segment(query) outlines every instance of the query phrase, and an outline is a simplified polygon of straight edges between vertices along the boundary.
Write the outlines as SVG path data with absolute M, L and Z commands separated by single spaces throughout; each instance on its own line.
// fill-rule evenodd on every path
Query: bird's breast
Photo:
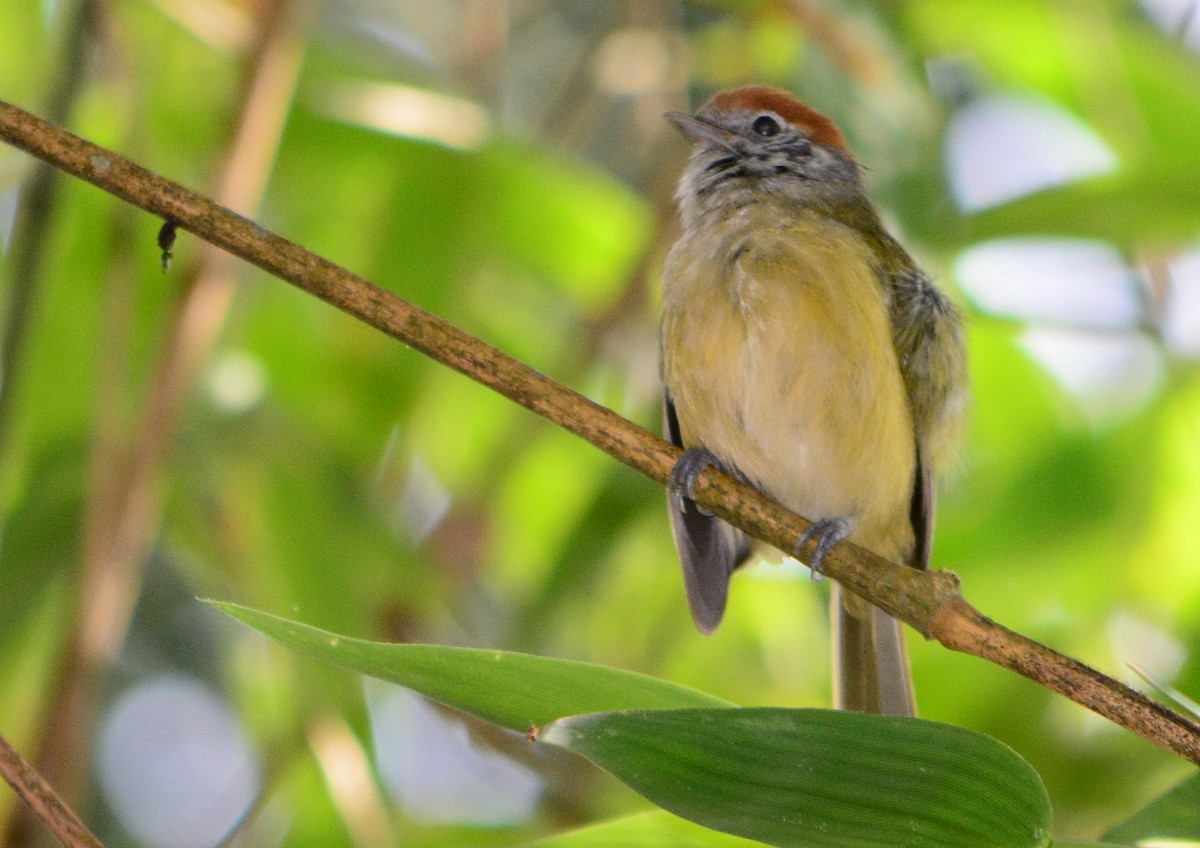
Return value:
M 903 557 L 912 543 L 907 515 L 916 459 L 912 423 L 892 340 L 886 301 L 867 246 L 850 228 L 808 212 L 785 214 L 765 203 L 691 229 L 672 249 L 664 269 L 663 376 L 677 411 L 685 446 L 705 446 L 789 508 L 812 519 L 847 516 L 856 518 L 855 539 L 886 556 Z

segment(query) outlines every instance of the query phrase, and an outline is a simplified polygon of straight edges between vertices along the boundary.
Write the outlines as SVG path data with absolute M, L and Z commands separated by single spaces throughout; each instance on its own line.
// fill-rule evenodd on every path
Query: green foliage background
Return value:
M 1012 234 L 1103 237 L 1143 268 L 1196 244 L 1200 207 L 1200 59 L 1134 3 L 983 2 L 465 2 L 284 4 L 299 77 L 266 93 L 286 117 L 260 210 L 239 210 L 656 429 L 656 270 L 675 228 L 669 197 L 687 149 L 658 116 L 721 87 L 755 80 L 785 86 L 838 121 L 868 169 L 872 191 L 913 250 L 951 290 L 955 257 L 979 240 Z M 824 706 L 830 700 L 823 586 L 759 574 L 736 579 L 728 620 L 713 638 L 698 637 L 687 616 L 659 487 L 494 395 L 259 272 L 237 267 L 233 299 L 190 385 L 177 427 L 150 420 L 171 436 L 147 505 L 133 515 L 152 543 L 119 591 L 137 605 L 121 662 L 94 697 L 96 714 L 132 679 L 168 668 L 197 674 L 230 697 L 263 757 L 267 789 L 298 810 L 287 844 L 363 845 L 329 792 L 311 744 L 316 727 L 342 722 L 370 750 L 361 681 L 271 648 L 192 599 L 217 596 L 360 637 L 492 647 L 587 660 L 654 674 L 750 705 Z M 1026 322 L 970 311 L 974 407 L 962 467 L 942 490 L 935 564 L 961 573 L 968 598 L 991 617 L 1115 675 L 1129 678 L 1128 661 L 1154 668 L 1160 642 L 1187 656 L 1172 686 L 1200 693 L 1200 521 L 1200 379 L 1195 364 L 1164 349 L 1165 379 L 1146 406 L 1120 417 L 1098 415 L 1071 397 L 1017 345 Z M 155 221 L 78 182 L 63 181 L 36 280 L 17 280 L 9 247 L 0 259 L 10 312 L 18 285 L 36 284 L 27 349 L 18 360 L 0 455 L 0 732 L 31 754 L 61 702 L 56 682 L 78 608 L 96 601 L 80 571 L 90 529 L 121 483 L 95 471 L 113 440 L 135 455 L 146 446 L 141 410 L 172 336 L 171 316 L 202 251 L 183 233 L 170 274 L 160 272 Z M 213 192 L 235 127 L 257 4 L 113 0 L 90 26 L 71 128 L 178 181 Z M 980 730 L 1013 745 L 1046 779 L 1060 836 L 1093 837 L 1187 773 L 1187 765 L 1009 673 L 913 639 L 913 664 L 923 716 Z M 928 68 L 950 57 L 964 66 L 980 91 L 1042 95 L 1090 125 L 1118 156 L 1117 172 L 967 216 L 957 213 L 944 182 L 944 131 L 957 103 L 931 92 Z M 0 3 L 0 97 L 42 112 L 67 62 L 74 3 Z M 490 833 L 416 827 L 393 808 L 390 823 L 404 844 L 519 844 L 567 825 L 645 806 L 615 783 L 576 764 L 529 826 Z M 489 134 L 465 148 L 344 119 L 352 94 L 375 82 L 447 93 L 480 106 Z M 25 156 L 0 148 L 0 192 L 11 201 L 32 167 Z M 429 491 L 444 493 L 449 509 L 426 537 L 413 535 L 414 503 L 437 506 Z M 81 808 L 101 810 L 81 753 Z

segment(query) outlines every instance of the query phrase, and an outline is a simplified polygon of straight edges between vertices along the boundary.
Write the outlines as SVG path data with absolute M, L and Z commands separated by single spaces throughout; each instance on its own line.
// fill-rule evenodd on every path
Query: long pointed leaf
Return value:
M 211 602 L 217 608 L 294 651 L 328 663 L 411 688 L 436 701 L 521 732 L 565 716 L 599 711 L 693 707 L 729 707 L 729 702 L 703 692 L 636 673 L 586 663 L 544 658 L 520 653 L 430 645 L 381 643 L 346 637 L 235 604 Z
M 683 710 L 585 715 L 559 720 L 544 730 L 540 739 L 584 755 L 663 808 L 708 827 L 779 846 L 823 848 L 1032 848 L 1049 844 L 1050 805 L 1040 778 L 1022 758 L 1002 743 L 972 731 L 929 721 L 820 710 L 745 709 L 729 710 Z

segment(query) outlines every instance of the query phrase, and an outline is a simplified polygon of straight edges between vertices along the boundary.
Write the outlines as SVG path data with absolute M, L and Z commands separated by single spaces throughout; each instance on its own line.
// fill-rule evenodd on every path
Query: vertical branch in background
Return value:
M 38 300 L 37 294 L 42 275 L 51 216 L 56 206 L 62 175 L 46 163 L 37 161 L 22 192 L 22 200 L 12 242 L 11 266 L 13 270 L 0 350 L 0 465 L 11 460 L 11 438 L 30 323 Z M 96 24 L 97 0 L 78 0 L 63 43 L 58 51 L 61 61 L 59 74 L 46 107 L 47 119 L 59 124 L 67 124 L 83 84 L 87 47 Z
M 89 765 L 87 756 L 97 696 L 107 672 L 122 643 L 141 583 L 142 565 L 152 545 L 160 514 L 159 491 L 160 473 L 185 402 L 226 318 L 238 268 L 231 256 L 205 243 L 198 248 L 165 337 L 136 430 L 125 446 L 112 436 L 98 438 L 90 497 L 86 512 L 78 604 L 66 654 L 51 701 L 51 716 L 38 753 L 44 771 L 69 799 L 77 798 Z M 229 135 L 230 141 L 213 188 L 222 203 L 252 217 L 257 211 L 293 96 L 304 48 L 292 0 L 269 0 L 263 5 L 252 45 L 245 58 L 245 72 Z M 98 431 L 112 425 L 110 416 L 97 422 Z M 147 242 L 145 251 L 153 256 L 154 244 Z
M 57 206 L 63 175 L 56 169 L 38 160 L 22 190 L 20 206 L 12 241 L 11 264 L 12 272 L 0 349 L 0 468 L 10 468 L 14 456 L 13 435 L 18 411 L 29 332 L 38 303 L 52 218 Z M 101 11 L 97 0 L 78 0 L 62 43 L 58 48 L 59 72 L 46 107 L 53 120 L 67 124 L 84 86 L 86 64 L 90 46 L 98 31 Z M 25 845 L 35 831 L 34 816 L 37 810 L 19 807 L 9 821 L 9 830 L 2 842 L 7 845 Z M 45 719 L 43 739 L 56 720 L 52 711 Z

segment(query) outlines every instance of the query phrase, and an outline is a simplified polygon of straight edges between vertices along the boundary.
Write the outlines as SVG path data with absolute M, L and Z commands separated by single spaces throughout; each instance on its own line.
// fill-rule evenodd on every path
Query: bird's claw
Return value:
M 809 565 L 812 580 L 817 583 L 824 578 L 823 561 L 826 554 L 837 544 L 849 535 L 852 529 L 852 519 L 844 518 L 827 518 L 814 522 L 801 535 L 793 549 L 793 556 L 799 558 L 801 552 L 813 538 L 817 538 L 816 548 Z
M 690 448 L 685 451 L 670 473 L 668 481 L 668 488 L 673 506 L 680 514 L 685 511 L 685 499 L 692 500 L 695 484 L 700 474 L 708 468 L 713 467 L 726 472 L 725 467 L 715 454 L 704 448 Z M 703 514 L 710 515 L 706 510 L 700 509 Z

